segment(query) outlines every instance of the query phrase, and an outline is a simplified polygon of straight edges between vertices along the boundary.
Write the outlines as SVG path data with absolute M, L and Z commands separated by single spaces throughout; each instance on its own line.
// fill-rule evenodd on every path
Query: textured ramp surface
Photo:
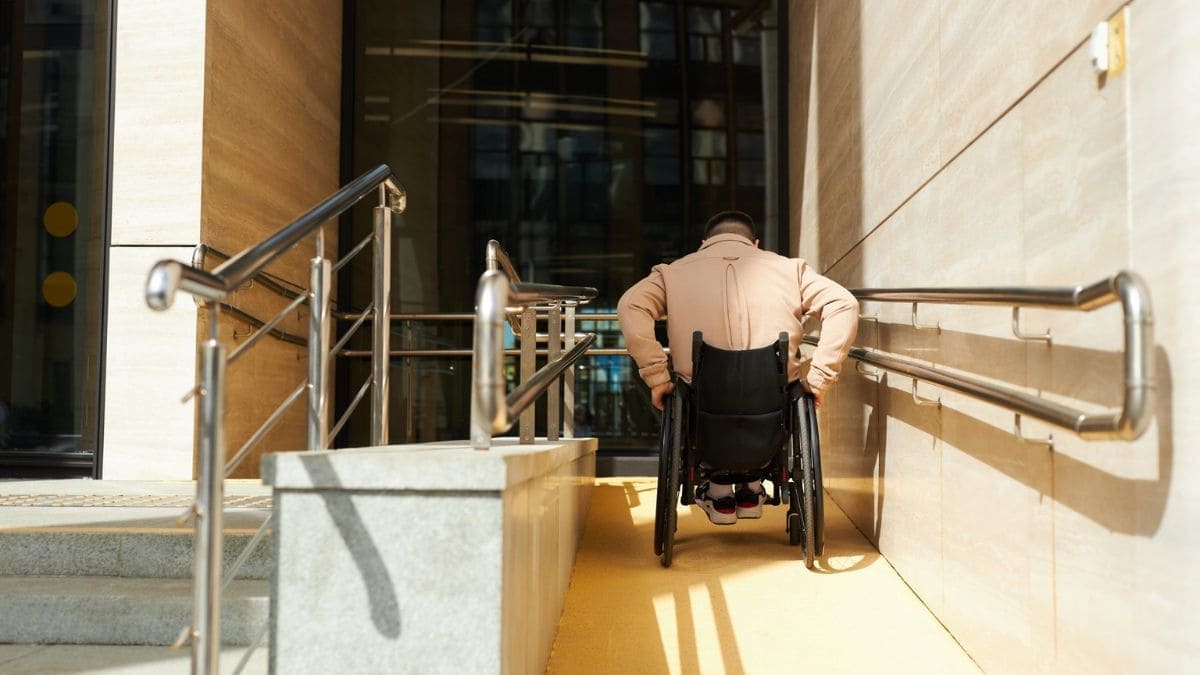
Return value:
M 787 545 L 783 507 L 764 507 L 764 518 L 722 527 L 711 525 L 699 508 L 680 509 L 673 567 L 662 569 L 652 550 L 655 480 L 616 478 L 598 481 L 549 666 L 549 673 L 631 672 L 636 673 L 867 673 L 979 673 L 976 665 L 880 555 L 831 500 L 826 499 L 826 556 L 813 571 L 805 570 L 797 548 Z

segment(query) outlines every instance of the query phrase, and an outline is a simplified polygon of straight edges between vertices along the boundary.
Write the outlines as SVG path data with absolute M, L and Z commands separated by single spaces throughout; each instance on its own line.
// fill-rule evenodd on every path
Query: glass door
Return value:
M 733 208 L 749 212 L 763 227 L 765 249 L 786 249 L 781 148 L 787 148 L 779 102 L 786 99 L 779 31 L 786 3 L 733 0 L 448 0 L 418 3 L 362 0 L 349 4 L 345 27 L 347 105 L 343 110 L 344 179 L 386 161 L 413 195 L 395 238 L 398 282 L 393 301 L 397 312 L 470 312 L 487 241 L 496 238 L 514 259 L 524 280 L 596 287 L 600 294 L 581 314 L 581 329 L 599 333 L 597 347 L 624 347 L 617 322 L 587 317 L 587 313 L 612 314 L 621 294 L 659 262 L 669 262 L 698 248 L 704 223 L 716 211 Z M 578 368 L 575 417 L 579 433 L 601 437 L 601 454 L 653 455 L 659 426 L 645 390 L 628 356 L 587 356 Z M 469 416 L 470 362 L 462 358 L 413 359 L 397 377 L 393 438 L 418 441 L 465 437 Z M 414 323 L 396 327 L 398 344 L 421 350 L 470 345 L 470 325 Z M 339 281 L 340 301 L 353 308 L 369 303 L 370 279 Z M 362 210 L 345 227 L 341 242 L 356 242 L 371 230 L 370 213 Z M 343 363 L 346 382 L 361 382 L 365 363 Z M 351 428 L 347 445 L 362 443 L 367 430 Z
M 107 0 L 2 0 L 0 4 L 0 100 L 5 119 L 0 128 L 0 146 L 5 164 L 0 190 L 0 477 L 97 475 L 100 414 L 100 391 L 105 263 L 107 248 L 107 187 L 111 21 L 111 3 Z

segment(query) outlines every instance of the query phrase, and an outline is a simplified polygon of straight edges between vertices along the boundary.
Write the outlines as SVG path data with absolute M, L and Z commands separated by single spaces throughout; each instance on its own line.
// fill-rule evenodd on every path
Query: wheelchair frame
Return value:
M 787 530 L 790 545 L 801 545 L 806 568 L 813 569 L 815 559 L 823 554 L 824 538 L 824 518 L 819 433 L 814 400 L 810 393 L 789 396 L 787 440 L 773 461 L 761 470 L 762 478 L 772 481 L 774 494 L 767 501 L 773 505 L 788 503 Z M 689 427 L 689 385 L 677 379 L 675 393 L 669 396 L 664 407 L 660 437 L 660 450 L 654 538 L 654 549 L 664 567 L 672 565 L 674 541 L 677 526 L 678 506 L 694 504 L 694 487 L 698 479 L 703 480 L 706 472 L 699 465 Z

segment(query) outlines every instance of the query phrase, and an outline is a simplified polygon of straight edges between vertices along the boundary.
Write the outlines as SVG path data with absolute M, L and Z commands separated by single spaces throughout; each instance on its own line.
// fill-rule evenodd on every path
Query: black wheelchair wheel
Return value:
M 656 556 L 661 556 L 663 552 L 665 514 L 671 502 L 668 495 L 671 458 L 671 436 L 673 413 L 673 407 L 670 403 L 671 397 L 664 409 L 661 422 L 659 464 L 658 473 L 654 537 L 654 550 Z
M 789 544 L 793 546 L 797 546 L 801 544 L 804 536 L 802 515 L 799 510 L 800 499 L 795 495 L 798 491 L 798 487 L 794 481 L 788 481 L 784 494 L 789 496 L 790 502 L 793 506 L 789 507 L 787 515 L 787 532 L 789 536 Z
M 672 411 L 671 418 L 670 461 L 668 469 L 666 502 L 664 502 L 663 535 L 661 561 L 662 567 L 669 567 L 673 559 L 673 546 L 677 525 L 678 507 L 676 503 L 679 497 L 682 469 L 682 455 L 681 450 L 683 442 L 682 435 L 683 401 L 681 396 L 672 396 L 671 405 Z
M 812 450 L 813 431 L 806 408 L 811 405 L 811 398 L 806 394 L 796 401 L 795 413 L 798 419 L 800 479 L 799 483 L 800 511 L 803 521 L 805 567 L 812 569 L 816 553 L 814 488 Z
M 814 528 L 815 554 L 818 558 L 823 555 L 824 541 L 824 515 L 823 482 L 821 463 L 820 440 L 815 401 L 811 397 L 805 396 L 805 408 L 809 418 L 809 427 L 811 435 L 810 444 L 813 471 L 812 471 L 814 502 Z

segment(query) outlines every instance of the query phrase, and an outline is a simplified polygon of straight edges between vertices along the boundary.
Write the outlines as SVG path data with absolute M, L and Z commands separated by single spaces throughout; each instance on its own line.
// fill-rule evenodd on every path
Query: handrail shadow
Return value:
M 1028 444 L 1017 440 L 1009 429 L 1002 429 L 947 406 L 942 406 L 938 415 L 930 415 L 927 408 L 919 408 L 907 393 L 888 387 L 883 407 L 886 413 L 980 461 L 1114 532 L 1131 535 L 1150 536 L 1157 532 L 1164 515 L 1174 467 L 1174 457 L 1172 400 L 1173 388 L 1169 354 L 1159 345 L 1154 350 L 1156 382 L 1155 412 L 1157 444 L 1157 477 L 1153 479 L 1127 478 L 1113 474 L 1074 457 L 1061 453 L 1051 453 L 1051 475 L 1036 474 L 1020 470 L 1026 463 L 1011 461 L 1014 453 L 1047 453 L 1045 446 Z M 1114 509 L 1112 503 L 1123 498 L 1138 508 Z M 1087 485 L 1087 490 L 1057 490 L 1059 482 L 1074 486 Z
M 329 515 L 360 573 L 365 593 L 370 605 L 372 622 L 381 635 L 394 640 L 400 636 L 402 628 L 402 619 L 396 588 L 378 548 L 375 544 L 348 492 L 325 489 L 319 492 Z M 327 455 L 310 454 L 301 457 L 301 464 L 315 485 L 338 486 L 340 482 Z
M 732 528 L 711 526 L 697 508 L 680 509 L 675 563 L 668 570 L 661 567 L 652 550 L 654 487 L 649 479 L 596 484 L 587 529 L 577 557 L 571 593 L 559 634 L 569 640 L 592 634 L 607 610 L 621 608 L 620 633 L 641 636 L 626 650 L 608 653 L 623 663 L 605 663 L 606 668 L 636 669 L 646 672 L 700 672 L 715 668 L 727 673 L 747 673 L 747 647 L 731 617 L 743 616 L 745 597 L 732 595 L 728 583 L 756 571 L 793 562 L 779 577 L 784 581 L 793 574 L 807 574 L 798 547 L 790 546 L 784 528 L 783 507 L 769 507 L 760 521 L 744 521 Z M 860 571 L 880 562 L 882 557 L 831 502 L 827 502 L 830 515 L 826 551 L 830 554 L 815 572 L 825 575 Z M 575 671 L 579 664 L 566 662 L 567 655 L 557 643 L 548 673 Z M 619 574 L 622 581 L 619 594 L 612 592 L 612 581 Z M 838 565 L 843 558 L 849 561 L 845 568 Z M 774 604 L 763 612 L 775 611 Z

